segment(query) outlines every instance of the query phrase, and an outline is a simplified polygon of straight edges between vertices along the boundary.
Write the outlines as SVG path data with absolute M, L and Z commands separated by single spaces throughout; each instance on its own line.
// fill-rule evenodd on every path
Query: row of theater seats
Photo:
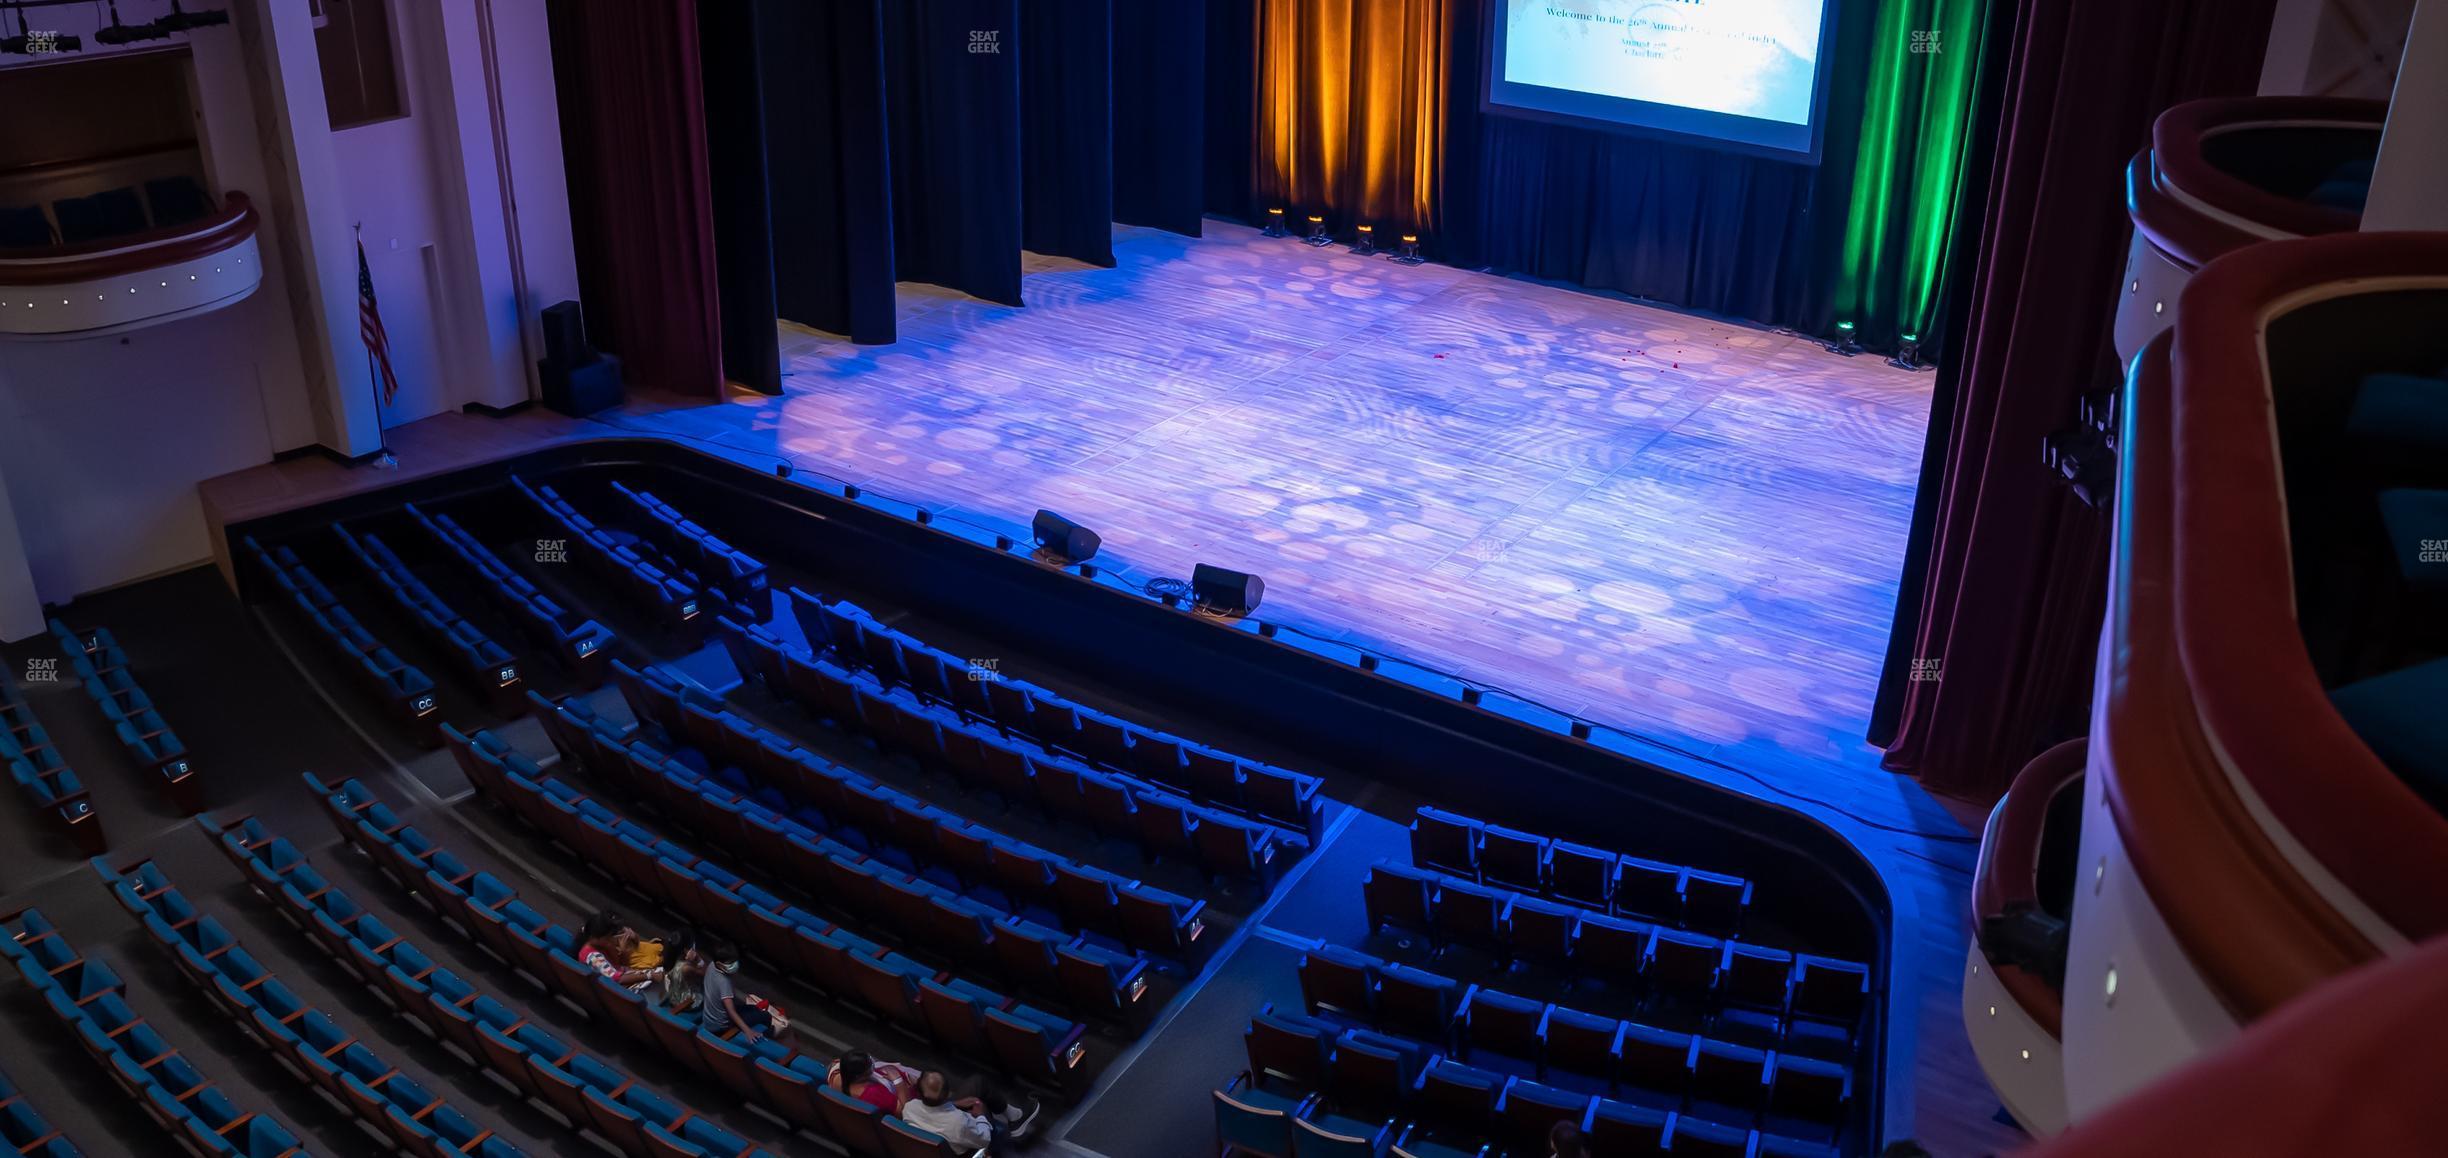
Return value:
M 1321 834 L 1324 801 L 1320 778 L 1240 757 L 1108 715 L 1021 680 L 971 666 L 959 658 L 882 623 L 852 603 L 827 602 L 794 587 L 789 603 L 812 649 L 892 686 L 910 688 L 920 699 L 1000 730 L 1007 737 L 1031 739 L 1043 747 L 1087 762 L 1129 783 L 1152 785 L 1197 802 L 1302 833 L 1314 842 Z
M 397 610 L 468 684 L 486 693 L 497 713 L 514 717 L 525 709 L 521 675 L 515 656 L 481 627 L 462 616 L 432 590 L 375 534 L 355 535 L 336 523 L 332 529 L 344 548 Z
M 384 876 L 449 924 L 554 990 L 595 1020 L 614 1027 L 796 1126 L 831 1136 L 856 1155 L 890 1158 L 946 1158 L 942 1141 L 828 1085 L 826 1063 L 765 1038 L 753 1043 L 708 1034 L 693 1017 L 683 1017 L 618 985 L 578 961 L 576 934 L 540 915 L 492 875 L 473 870 L 397 816 L 355 779 L 331 788 L 309 773 L 305 780 L 345 839 L 367 854 Z M 719 1158 L 723 1151 L 700 1149 Z
M 310 1006 L 251 954 L 224 926 L 189 902 L 150 861 L 116 873 L 97 860 L 94 866 L 123 908 L 140 921 L 149 936 L 236 1025 L 272 1052 L 282 1066 L 388 1136 L 404 1152 L 422 1158 L 474 1155 L 484 1158 L 516 1158 L 520 1150 L 396 1068 L 322 1010 Z
M 447 515 L 431 515 L 409 503 L 403 509 L 457 567 L 458 571 L 523 632 L 585 687 L 599 686 L 605 677 L 605 668 L 615 637 L 611 631 L 579 611 L 566 608 L 548 596 Z
M 130 1100 L 194 1154 L 284 1158 L 305 1153 L 294 1134 L 269 1116 L 241 1110 L 207 1075 L 207 1071 L 180 1053 L 126 1002 L 124 983 L 105 961 L 80 955 L 39 910 L 28 910 L 0 925 L 9 936 L 0 948 L 59 1021 L 114 1078 Z M 18 1153 L 59 1156 L 78 1153 L 54 1132 L 42 1129 L 41 1117 L 9 1114 L 8 1134 L 13 1144 L 20 1129 L 33 1136 L 17 1146 Z
M 856 1000 L 878 1014 L 930 1036 L 945 1049 L 992 1064 L 1018 1080 L 1073 1097 L 1085 1081 L 1086 1028 L 1082 1023 L 1017 1000 L 959 975 L 933 968 L 783 900 L 719 864 L 672 843 L 533 765 L 485 732 L 472 739 L 446 728 L 448 743 L 480 795 L 550 836 L 583 860 L 688 918 L 697 927 L 716 931 L 836 996 Z
M 602 721 L 580 716 L 578 701 L 538 707 L 549 724 L 575 737 L 572 751 L 591 774 L 711 842 L 744 851 L 747 860 L 777 879 L 801 882 L 830 910 L 896 935 L 898 943 L 940 955 L 963 968 L 994 972 L 1008 986 L 1067 1008 L 1074 1015 L 1135 1029 L 1147 1018 L 1147 958 L 1120 946 L 1133 933 L 1178 957 L 1203 929 L 1202 904 L 1108 878 L 1063 877 L 1088 882 L 1101 896 L 1082 896 L 1076 910 L 1115 936 L 1112 942 L 1056 927 L 1063 919 L 1041 907 L 1016 908 L 1000 891 L 965 888 L 958 878 L 890 851 L 855 828 L 832 825 L 813 808 L 791 809 L 772 789 L 760 788 L 735 767 L 710 772 L 701 753 L 688 748 L 667 755 L 641 739 L 626 744 Z M 899 835 L 910 847 L 945 821 L 907 797 L 886 802 L 844 787 L 843 793 L 907 818 Z M 1049 877 L 1043 899 L 1058 900 L 1074 895 Z M 1135 891 L 1127 907 L 1115 893 L 1116 883 Z
M 82 1152 L 57 1129 L 53 1127 L 37 1107 L 25 1099 L 6 1073 L 0 1071 L 0 1147 L 23 1158 L 82 1158 Z
M 649 796 L 689 785 L 692 777 L 657 775 L 676 757 L 698 782 L 711 774 L 736 808 L 742 796 L 757 809 L 734 820 L 727 810 L 710 813 L 708 829 L 725 840 L 783 858 L 792 877 L 810 867 L 791 836 L 810 846 L 829 838 L 908 876 L 929 877 L 1020 916 L 1034 915 L 1194 966 L 1205 956 L 1204 903 L 1065 857 L 956 816 L 847 766 L 828 761 L 722 707 L 722 703 L 652 667 L 640 672 L 617 663 L 614 675 L 640 725 L 635 733 L 618 730 L 573 697 L 544 719 L 559 749 L 589 767 L 627 770 L 634 790 Z M 708 805 L 681 799 L 672 813 L 704 812 Z
M 1051 818 L 1079 823 L 1106 837 L 1133 840 L 1151 858 L 1173 856 L 1195 863 L 1210 875 L 1254 879 L 1268 887 L 1282 867 L 1311 847 L 1306 833 L 1196 803 L 1176 793 L 1118 774 L 1098 771 L 1080 760 L 921 700 L 905 688 L 887 688 L 867 672 L 854 672 L 825 657 L 808 655 L 761 627 L 740 625 L 725 617 L 718 619 L 719 635 L 732 643 L 742 671 L 762 679 L 776 693 L 848 730 L 870 736 L 884 750 L 901 752 L 972 787 L 994 792 L 1007 803 L 1031 803 Z
M 171 177 L 144 182 L 141 195 L 135 185 L 105 190 L 87 196 L 54 200 L 48 217 L 40 205 L 0 207 L 0 249 L 38 249 L 57 244 L 71 245 L 140 233 L 147 229 L 174 226 L 209 215 L 212 203 L 202 188 L 190 177 Z
M 1244 1037 L 1250 1068 L 1213 1094 L 1218 1142 L 1231 1153 L 1280 1158 L 1431 1158 L 1547 1158 L 1547 1137 L 1558 1121 L 1573 1121 L 1583 1132 L 1593 1153 L 1611 1158 L 1659 1151 L 1743 1158 L 1833 1158 L 1839 1151 L 1828 1129 L 1814 1122 L 1792 1122 L 1808 1133 L 1779 1132 L 1788 1123 L 1771 1117 L 1769 1128 L 1757 1128 L 1709 1116 L 1719 1110 L 1702 1102 L 1686 1111 L 1627 1099 L 1607 1091 L 1563 1086 L 1468 1064 L 1422 1043 L 1303 1014 L 1279 1014 L 1267 1006 L 1256 1013 Z
M 367 692 L 426 746 L 439 746 L 439 697 L 433 680 L 420 669 L 402 658 L 370 632 L 286 544 L 267 550 L 249 535 L 241 543 L 277 589 L 297 606 L 317 635 L 353 673 Z
M 760 607 L 757 597 L 769 590 L 766 564 L 720 539 L 653 494 L 614 482 L 611 491 L 642 517 L 647 538 L 668 556 L 736 606 Z
M 1530 1000 L 1322 944 L 1305 953 L 1298 970 L 1307 1014 L 1411 1039 L 1483 1067 L 1531 1076 L 1551 1084 L 1671 1110 L 1705 1107 L 1719 1120 L 1746 1122 L 1763 1113 L 1779 1120 L 1788 1134 L 1825 1135 L 1841 1123 L 1851 1090 L 1852 1038 L 1833 1029 L 1795 1039 L 1789 1051 L 1775 1051 Z
M 1695 1022 L 1703 1017 L 1745 1039 L 1774 1046 L 1790 1031 L 1809 1032 L 1810 1024 L 1853 1028 L 1867 1002 L 1869 971 L 1866 965 L 1562 908 L 1506 892 L 1379 860 L 1363 887 L 1371 930 L 1390 927 L 1423 933 L 1434 943 L 1473 945 L 1509 959 L 1532 960 L 1640 994 L 1659 1020 Z
M 182 812 L 193 813 L 203 808 L 202 794 L 187 749 L 133 677 L 126 654 L 107 627 L 79 634 L 57 618 L 50 618 L 48 625 L 83 688 L 111 724 L 114 736 L 139 764 L 154 774 L 156 788 Z
M 395 1009 L 578 1128 L 590 1128 L 631 1158 L 700 1154 L 753 1158 L 767 1153 L 668 1095 L 646 1086 L 614 1064 L 556 1038 L 512 1006 L 442 966 L 323 877 L 297 848 L 250 817 L 224 825 L 201 817 L 198 823 L 266 899 L 370 990 L 384 995 Z
M 608 530 L 592 521 L 549 485 L 532 484 L 514 476 L 513 486 L 563 539 L 587 568 L 668 629 L 692 639 L 703 607 L 703 585 L 652 559 L 638 549 L 645 540 Z
M 21 794 L 47 824 L 66 835 L 87 855 L 100 854 L 107 846 L 100 819 L 79 776 L 60 755 L 12 680 L 0 678 L 0 759 Z
M 1492 824 L 1430 806 L 1422 806 L 1409 827 L 1413 864 L 1447 875 L 1590 910 L 1728 937 L 1738 935 L 1751 904 L 1754 885 L 1743 878 L 1650 860 Z

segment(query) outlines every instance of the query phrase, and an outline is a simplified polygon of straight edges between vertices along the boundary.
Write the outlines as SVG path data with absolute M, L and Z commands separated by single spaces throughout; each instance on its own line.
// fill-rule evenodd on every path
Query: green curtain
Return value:
M 1831 289 L 1835 321 L 1854 321 L 1860 342 L 1887 349 L 1902 335 L 1926 335 L 1933 324 L 1970 134 L 1988 5 L 1985 0 L 1883 0 L 1878 9 L 1851 191 Z

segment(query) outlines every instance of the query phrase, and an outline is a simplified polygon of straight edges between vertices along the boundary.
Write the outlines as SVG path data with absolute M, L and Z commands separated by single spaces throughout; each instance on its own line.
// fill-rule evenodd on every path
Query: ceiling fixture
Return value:
M 148 40 L 165 39 L 170 35 L 169 31 L 160 27 L 158 21 L 134 26 L 129 26 L 122 23 L 116 7 L 116 0 L 109 0 L 110 25 L 94 33 L 94 40 L 105 45 L 118 46 Z

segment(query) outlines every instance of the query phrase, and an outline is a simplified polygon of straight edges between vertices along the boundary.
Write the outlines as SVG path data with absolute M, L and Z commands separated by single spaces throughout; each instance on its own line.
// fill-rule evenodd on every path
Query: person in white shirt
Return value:
M 944 1073 L 929 1070 L 920 1076 L 914 1091 L 901 1110 L 901 1116 L 909 1124 L 942 1137 L 958 1154 L 1006 1158 L 1013 1144 L 1026 1138 L 1033 1128 L 1040 1107 L 1032 1101 L 1026 1108 L 1006 1104 L 989 1090 L 976 1097 L 952 1099 Z

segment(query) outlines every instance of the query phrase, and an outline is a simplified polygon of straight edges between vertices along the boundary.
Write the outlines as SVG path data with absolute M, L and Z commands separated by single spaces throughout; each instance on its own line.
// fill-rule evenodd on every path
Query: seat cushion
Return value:
M 2396 373 L 2368 374 L 2358 386 L 2346 427 L 2348 435 L 2369 450 L 2377 450 L 2391 460 L 2428 453 L 2433 456 L 2448 452 L 2448 380 L 2438 376 Z M 2437 470 L 2440 461 L 2434 456 L 2428 461 Z
M 2448 593 L 2448 490 L 2400 488 L 2381 491 L 2377 499 L 2389 545 L 2402 579 L 2410 589 L 2427 593 Z M 2448 457 L 2448 442 L 2443 442 L 2439 453 Z
M 2448 813 L 2448 717 L 2440 713 L 2440 706 L 2448 703 L 2448 658 L 2397 670 L 2337 689 L 2330 696 L 2339 713 L 2371 750 L 2435 808 Z

